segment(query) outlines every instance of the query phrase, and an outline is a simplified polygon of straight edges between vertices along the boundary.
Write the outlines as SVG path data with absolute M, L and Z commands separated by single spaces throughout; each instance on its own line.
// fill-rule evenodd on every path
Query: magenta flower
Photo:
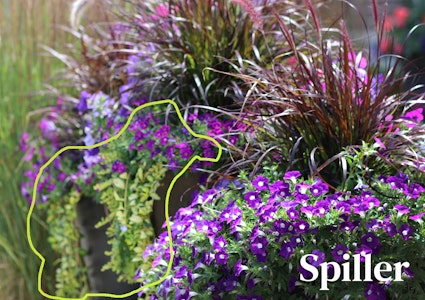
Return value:
M 424 119 L 423 112 L 423 108 L 418 108 L 416 109 L 406 113 L 402 118 L 418 123 L 422 122 Z
M 423 220 L 422 221 L 422 217 L 425 213 L 425 212 L 421 212 L 421 213 L 411 216 L 409 216 L 409 219 L 413 220 L 421 224 L 422 224 Z
M 394 208 L 397 212 L 397 216 L 399 217 L 405 214 L 408 214 L 410 211 L 409 207 L 399 204 L 396 204 L 394 207 Z

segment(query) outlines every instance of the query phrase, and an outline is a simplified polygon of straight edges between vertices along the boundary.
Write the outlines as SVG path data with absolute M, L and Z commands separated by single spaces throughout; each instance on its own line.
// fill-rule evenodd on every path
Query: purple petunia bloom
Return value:
M 394 207 L 394 208 L 397 212 L 397 216 L 399 217 L 405 214 L 408 214 L 410 211 L 409 207 L 399 204 L 396 204 Z
M 336 262 L 340 262 L 344 261 L 344 254 L 348 253 L 349 249 L 344 245 L 340 244 L 337 244 L 333 250 L 332 249 L 331 253 L 333 257 Z
M 294 220 L 298 219 L 299 215 L 299 211 L 293 208 L 289 208 L 286 213 L 287 213 L 288 218 Z
M 308 222 L 305 220 L 302 219 L 293 223 L 293 226 L 296 232 L 300 233 L 304 233 L 308 232 L 309 228 L 310 228 Z
M 219 217 L 219 220 L 226 223 L 231 225 L 232 229 L 233 229 L 238 225 L 240 224 L 242 216 L 242 212 L 240 208 L 235 204 L 235 201 L 232 201 L 222 212 Z
M 242 264 L 242 259 L 239 259 L 236 263 L 234 267 L 234 272 L 235 276 L 239 277 L 242 272 L 247 270 L 250 269 L 246 266 Z
M 379 238 L 372 232 L 368 232 L 362 236 L 361 239 L 362 243 L 367 246 L 371 249 L 373 254 L 378 254 L 381 246 L 379 240 Z
M 87 110 L 88 109 L 87 100 L 88 98 L 92 96 L 91 94 L 85 91 L 82 91 L 80 95 L 80 100 L 77 106 L 77 109 L 80 114 L 81 114 Z
M 125 173 L 126 171 L 126 166 L 123 162 L 122 164 L 119 160 L 116 160 L 112 165 L 112 172 L 121 173 Z
M 301 173 L 299 171 L 295 170 L 293 171 L 289 171 L 285 173 L 284 178 L 285 180 L 289 180 L 293 182 L 294 183 L 295 183 L 297 178 L 301 176 Z
M 267 243 L 268 245 L 267 238 L 265 237 L 256 237 L 255 239 L 251 241 L 250 247 L 251 251 L 254 255 L 261 255 L 265 253 L 266 251 Z
M 421 194 L 425 192 L 425 188 L 421 186 L 422 185 L 416 183 L 412 183 L 409 187 L 407 191 L 405 191 L 406 196 L 410 197 L 414 199 L 417 199 Z
M 313 196 L 319 196 L 328 192 L 328 185 L 320 181 L 315 182 L 310 188 L 310 192 L 311 192 Z
M 373 251 L 366 245 L 362 245 L 356 249 L 355 252 L 356 254 L 360 254 L 360 261 L 363 262 L 365 261 L 365 256 L 368 254 L 372 254 Z
M 366 287 L 364 291 L 364 296 L 365 296 L 367 300 L 383 300 L 387 299 L 386 294 L 386 292 L 382 285 L 380 285 L 376 283 L 369 283 Z
M 250 191 L 245 194 L 244 199 L 248 204 L 249 207 L 255 209 L 259 208 L 261 206 L 262 202 L 262 200 L 258 192 Z
M 277 207 L 271 203 L 269 203 L 264 206 L 260 208 L 256 214 L 258 216 L 261 223 L 264 223 L 272 221 L 275 217 L 276 215 Z
M 293 235 L 290 237 L 290 241 L 294 248 L 299 247 L 297 246 L 301 246 L 305 243 L 304 242 L 301 235 Z
M 397 232 L 396 225 L 393 223 L 388 221 L 384 221 L 384 229 L 388 236 L 392 237 L 393 236 L 398 233 Z
M 221 236 L 215 239 L 213 244 L 214 248 L 215 251 L 219 251 L 224 249 L 226 247 L 227 243 L 227 242 L 223 236 Z
M 221 250 L 215 254 L 215 259 L 217 264 L 222 265 L 227 264 L 228 256 L 227 252 L 223 251 L 225 250 Z
M 281 246 L 281 249 L 279 253 L 280 255 L 281 256 L 286 259 L 289 259 L 294 252 L 294 248 L 290 242 L 283 242 Z
M 236 300 L 263 300 L 263 297 L 253 294 L 255 295 L 238 295 L 236 298 Z
M 317 267 L 322 263 L 325 261 L 325 253 L 322 252 L 316 249 L 314 250 L 313 250 L 311 254 L 315 255 L 314 257 L 310 256 L 307 259 L 308 262 L 312 265 L 316 267 Z
M 407 224 L 402 224 L 399 229 L 398 232 L 402 237 L 404 240 L 408 240 L 413 234 L 414 233 L 414 229 L 410 226 Z
M 268 182 L 269 182 L 268 178 L 267 178 L 263 176 L 257 176 L 252 182 L 253 185 L 256 190 L 259 191 L 267 190 L 268 188 Z
M 420 224 L 422 224 L 423 220 L 422 221 L 422 217 L 425 213 L 425 212 L 421 212 L 421 213 L 411 216 L 409 216 L 409 219 L 413 220 L 419 223 Z

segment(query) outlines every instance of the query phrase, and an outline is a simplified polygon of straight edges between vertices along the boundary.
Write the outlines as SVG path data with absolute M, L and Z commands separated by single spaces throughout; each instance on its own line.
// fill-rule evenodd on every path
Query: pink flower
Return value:
M 395 23 L 397 27 L 403 27 L 405 26 L 410 15 L 410 9 L 409 9 L 406 7 L 400 6 L 396 8 L 393 13 Z
M 423 112 L 423 108 L 418 108 L 416 109 L 411 111 L 405 114 L 402 118 L 404 118 L 415 122 L 418 123 L 422 122 L 424 119 Z
M 167 18 L 169 15 L 169 11 L 165 4 L 162 4 L 158 5 L 155 9 L 156 12 L 159 17 L 163 18 Z
M 386 149 L 386 146 L 384 144 L 379 138 L 375 137 L 374 138 L 374 139 L 376 143 L 380 148 L 385 149 Z

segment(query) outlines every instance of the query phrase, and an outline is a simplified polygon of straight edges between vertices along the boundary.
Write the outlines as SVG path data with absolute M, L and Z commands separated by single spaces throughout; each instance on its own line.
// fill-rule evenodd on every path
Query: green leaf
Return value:
M 119 178 L 114 178 L 113 180 L 114 186 L 120 189 L 125 189 L 125 184 L 123 180 Z

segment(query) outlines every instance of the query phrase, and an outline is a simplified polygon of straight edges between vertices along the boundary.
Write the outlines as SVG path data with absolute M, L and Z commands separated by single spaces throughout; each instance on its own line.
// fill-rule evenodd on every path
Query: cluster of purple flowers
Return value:
M 416 183 L 411 183 L 405 174 L 387 177 L 381 176 L 374 187 L 365 187 L 355 193 L 329 192 L 328 186 L 320 180 L 302 181 L 298 171 L 291 171 L 273 182 L 270 175 L 259 175 L 251 181 L 241 178 L 228 185 L 207 190 L 200 194 L 195 195 L 191 205 L 178 211 L 171 223 L 173 246 L 175 253 L 171 275 L 156 288 L 145 289 L 144 293 L 150 294 L 152 299 L 175 297 L 179 299 L 189 299 L 198 293 L 207 293 L 213 299 L 235 299 L 271 299 L 278 294 L 296 294 L 300 286 L 312 296 L 317 293 L 318 287 L 310 284 L 310 290 L 307 284 L 297 280 L 301 273 L 306 279 L 313 275 L 298 265 L 302 254 L 315 254 L 316 260 L 309 258 L 310 264 L 317 266 L 326 261 L 343 262 L 345 253 L 366 255 L 371 254 L 374 261 L 397 260 L 401 254 L 395 250 L 402 243 L 416 244 L 416 235 L 423 231 L 424 199 L 425 188 Z M 165 272 L 170 256 L 168 235 L 165 231 L 145 252 L 144 258 L 153 258 L 152 270 L 146 271 L 139 270 L 135 278 L 143 280 L 142 285 L 157 280 Z M 364 295 L 368 299 L 386 299 L 387 292 L 394 295 L 399 287 L 392 289 L 391 282 L 363 284 L 359 290 L 352 290 L 345 284 L 340 282 L 332 287 L 333 292 L 347 291 L 352 296 Z M 403 274 L 408 278 L 414 278 L 415 270 L 406 267 Z M 422 260 L 418 252 L 416 260 Z

